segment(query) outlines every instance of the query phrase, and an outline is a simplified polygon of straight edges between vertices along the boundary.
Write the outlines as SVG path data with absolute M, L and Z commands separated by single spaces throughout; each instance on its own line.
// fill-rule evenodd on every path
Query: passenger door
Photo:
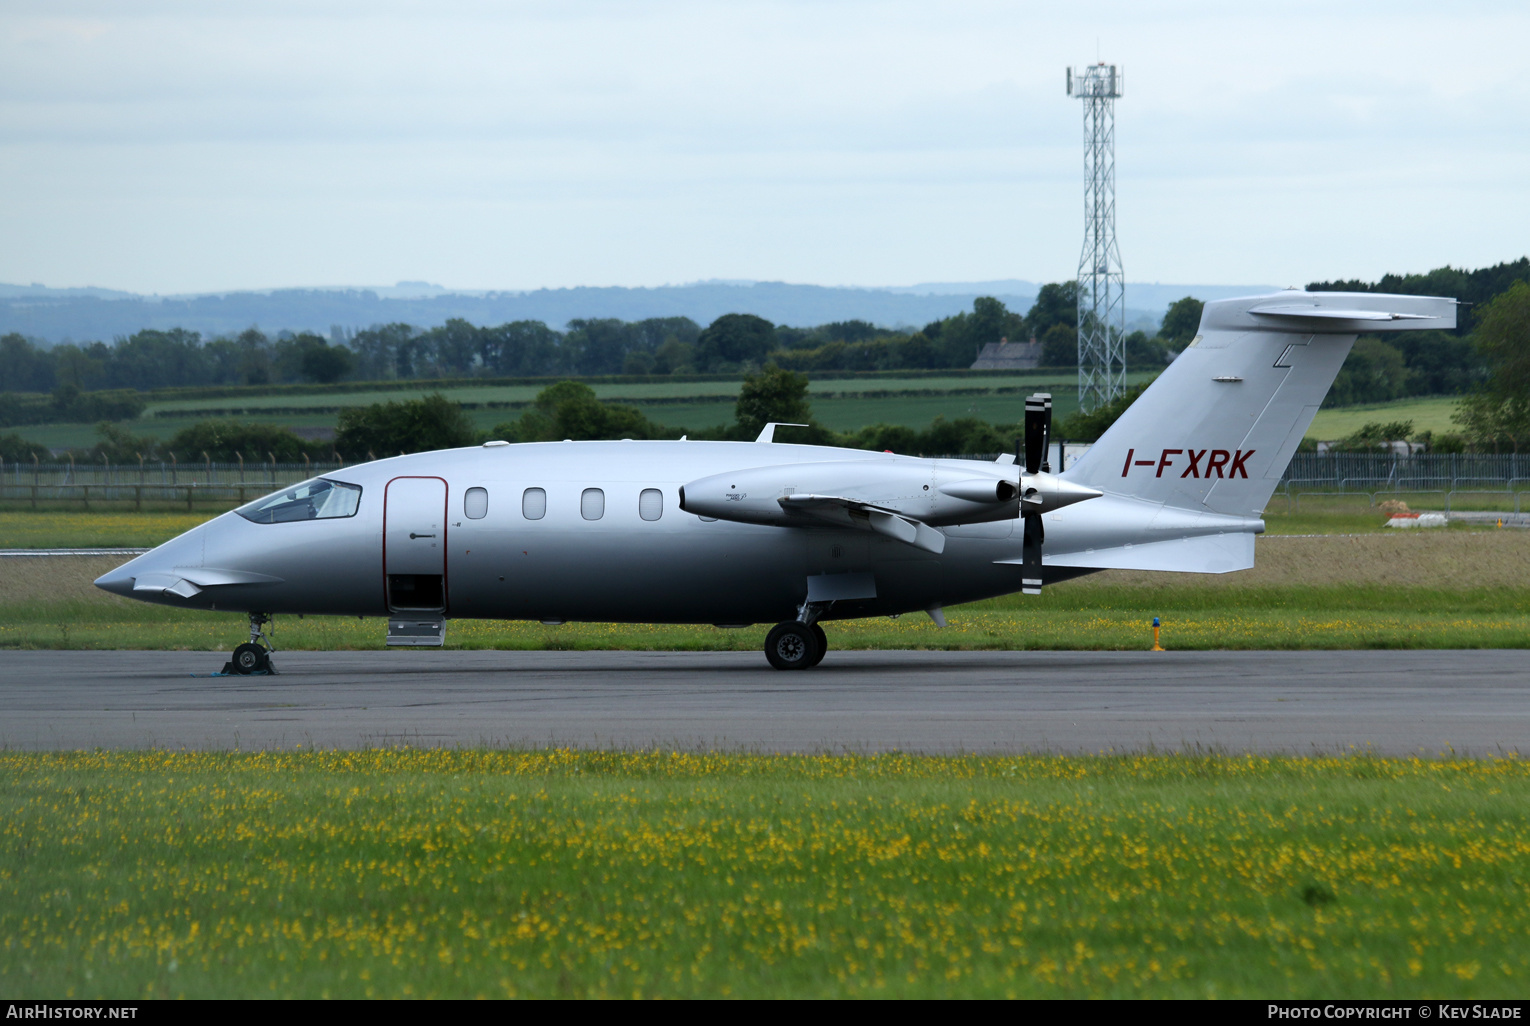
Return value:
M 385 492 L 384 527 L 384 568 L 389 611 L 444 612 L 446 606 L 446 578 L 447 484 L 443 479 L 432 477 L 398 477 L 389 482 Z

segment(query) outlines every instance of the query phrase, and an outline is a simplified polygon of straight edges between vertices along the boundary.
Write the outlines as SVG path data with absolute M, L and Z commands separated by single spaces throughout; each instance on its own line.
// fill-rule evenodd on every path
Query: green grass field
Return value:
M 895 373 L 813 377 L 809 385 L 815 417 L 826 426 L 843 432 L 882 422 L 924 429 L 936 417 L 977 417 L 997 423 L 1015 423 L 1023 418 L 1024 394 L 1037 389 L 1052 391 L 1058 418 L 1077 411 L 1076 382 L 1066 374 L 1050 371 L 1024 374 L 949 374 L 908 377 Z M 528 404 L 552 379 L 540 383 L 501 385 L 421 384 L 405 389 L 379 389 L 359 382 L 353 389 L 310 392 L 252 388 L 210 398 L 152 398 L 141 418 L 120 425 L 133 433 L 164 441 L 189 424 L 210 417 L 276 424 L 295 429 L 334 429 L 337 408 L 416 398 L 437 390 L 459 403 Z M 597 381 L 591 386 L 602 399 L 633 403 L 655 422 L 694 432 L 732 422 L 739 382 L 648 379 Z M 92 446 L 98 439 L 94 422 L 27 426 L 22 433 L 30 440 L 55 448 Z M 481 431 L 518 416 L 520 410 L 500 407 L 466 411 Z M 1128 374 L 1132 385 L 1152 375 Z
M 470 997 L 829 997 L 1518 998 L 1530 977 L 1529 765 L 1517 759 L 1262 758 L 1189 755 L 1065 757 L 763 756 L 685 752 L 385 751 L 0 753 L 0 988 L 9 998 Z
M 1152 646 L 1151 619 L 1161 617 L 1163 646 L 1176 650 L 1530 648 L 1530 588 L 1491 588 L 1462 592 L 1343 587 L 1216 590 L 1209 588 L 1108 588 L 1060 585 L 1038 599 L 1013 596 L 946 609 L 947 628 L 937 627 L 922 614 L 824 623 L 831 653 L 861 649 L 992 650 L 1142 650 Z M 246 637 L 245 616 L 238 612 L 190 612 L 102 595 L 102 599 L 0 604 L 0 648 L 229 651 Z M 447 649 L 761 651 L 769 623 L 734 630 L 710 626 L 584 623 L 549 626 L 530 621 L 453 620 L 447 629 Z M 274 641 L 281 651 L 383 650 L 386 633 L 385 618 L 279 617 Z
M 1368 423 L 1389 423 L 1401 421 L 1413 421 L 1415 432 L 1429 431 L 1439 434 L 1459 433 L 1462 429 L 1450 419 L 1458 408 L 1460 400 L 1456 397 L 1435 397 L 1423 399 L 1406 399 L 1388 403 L 1324 409 L 1319 411 L 1305 437 L 1322 440 L 1334 440 L 1353 434 Z
M 220 514 L 211 512 L 181 513 L 148 512 L 144 513 L 80 511 L 77 506 L 71 510 L 18 510 L 0 511 L 0 548 L 149 548 L 160 544 Z

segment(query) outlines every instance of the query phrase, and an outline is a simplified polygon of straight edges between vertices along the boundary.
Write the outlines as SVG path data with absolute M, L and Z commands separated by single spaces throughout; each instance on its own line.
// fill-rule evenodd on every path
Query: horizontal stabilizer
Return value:
M 1370 293 L 1314 292 L 1289 290 L 1277 294 L 1209 302 L 1205 305 L 1198 333 L 1204 337 L 1219 332 L 1303 331 L 1327 335 L 1364 332 L 1456 328 L 1457 304 L 1455 299 Z
M 1248 312 L 1257 316 L 1328 320 L 1376 321 L 1439 320 L 1443 318 L 1420 314 L 1373 310 L 1366 310 L 1288 305 L 1267 305 L 1251 308 Z
M 1254 564 L 1254 535 L 1247 533 L 1230 534 L 1183 538 L 1047 556 L 1048 566 L 1102 569 L 1123 569 L 1217 574 L 1252 568 Z M 1021 560 L 1006 560 L 1017 564 Z

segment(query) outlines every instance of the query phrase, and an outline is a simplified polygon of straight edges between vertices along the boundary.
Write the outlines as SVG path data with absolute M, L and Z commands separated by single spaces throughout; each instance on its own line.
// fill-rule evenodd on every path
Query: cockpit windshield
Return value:
M 249 503 L 235 510 L 242 516 L 255 523 L 274 523 L 351 517 L 356 514 L 362 489 L 356 485 L 316 478 Z

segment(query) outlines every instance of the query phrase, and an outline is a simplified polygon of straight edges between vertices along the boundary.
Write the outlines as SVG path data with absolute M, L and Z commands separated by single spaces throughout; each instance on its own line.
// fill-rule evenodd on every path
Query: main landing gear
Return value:
M 778 670 L 801 670 L 816 667 L 827 652 L 827 636 L 816 620 L 823 610 L 815 604 L 804 603 L 797 620 L 781 623 L 771 630 L 766 639 L 765 654 L 771 665 Z
M 276 670 L 270 658 L 275 649 L 265 626 L 272 623 L 272 617 L 268 614 L 251 612 L 249 616 L 250 628 L 250 641 L 240 645 L 233 651 L 231 658 L 225 665 L 222 672 L 229 675 L 276 674 Z

